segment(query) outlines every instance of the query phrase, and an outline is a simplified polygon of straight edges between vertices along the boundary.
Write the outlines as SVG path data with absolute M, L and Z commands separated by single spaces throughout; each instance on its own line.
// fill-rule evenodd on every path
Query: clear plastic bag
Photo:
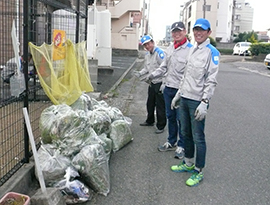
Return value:
M 108 139 L 107 135 L 104 133 L 98 136 L 98 137 L 102 143 L 98 143 L 102 145 L 107 156 L 108 161 L 109 160 L 112 149 L 112 141 L 109 137 Z
M 85 183 L 96 192 L 105 196 L 109 193 L 110 189 L 110 185 L 109 168 L 108 161 L 103 147 L 99 144 L 92 144 L 94 145 L 89 145 L 84 147 L 73 159 L 72 161 L 72 165 L 80 172 L 83 178 Z
M 117 151 L 133 140 L 131 130 L 129 124 L 124 120 L 115 120 L 111 125 L 111 130 L 110 135 L 109 135 L 112 140 L 113 144 L 113 151 L 115 152 Z
M 90 201 L 92 197 L 92 191 L 88 188 L 80 181 L 74 178 L 79 177 L 79 176 L 78 172 L 70 167 L 69 166 L 66 170 L 66 173 L 64 177 L 65 179 L 62 180 L 56 183 L 54 186 L 55 187 L 61 191 L 64 196 L 65 200 L 66 200 L 66 204 L 75 204 L 82 203 L 88 201 Z
M 44 145 L 41 145 L 41 146 L 38 151 L 38 157 L 45 182 L 46 186 L 51 186 L 62 178 L 65 173 L 65 171 L 70 164 L 71 164 L 71 160 L 68 158 L 60 154 L 59 150 L 57 150 L 55 146 L 48 144 Z M 36 179 L 37 177 L 37 170 L 35 170 Z
M 83 93 L 74 103 L 70 105 L 73 110 L 82 110 L 87 111 L 92 109 L 91 99 L 87 94 Z
M 92 126 L 96 133 L 99 135 L 103 133 L 107 133 L 106 134 L 110 133 L 111 127 L 111 119 L 105 110 L 101 109 L 94 109 L 96 110 L 86 112 L 88 117 L 89 117 L 91 126 Z
M 39 126 L 41 133 L 41 138 L 42 142 L 46 144 L 48 143 L 52 143 L 53 140 L 55 140 L 59 138 L 59 133 L 58 129 L 59 129 L 57 121 L 64 115 L 67 113 L 73 112 L 73 111 L 70 106 L 66 105 L 67 104 L 63 104 L 61 105 L 53 105 L 43 110 L 40 117 Z

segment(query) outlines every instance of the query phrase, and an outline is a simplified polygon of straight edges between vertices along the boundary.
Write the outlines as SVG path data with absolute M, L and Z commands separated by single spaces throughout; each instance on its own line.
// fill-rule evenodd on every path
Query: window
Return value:
M 241 9 L 242 6 L 241 3 L 236 3 L 235 6 L 237 9 Z
M 205 11 L 211 11 L 211 5 L 206 5 L 202 7 L 204 8 L 205 7 Z M 204 10 L 204 9 L 203 9 L 203 10 Z
M 237 32 L 240 30 L 240 26 L 235 26 L 234 29 L 234 31 L 238 31 Z
M 191 15 L 191 11 L 192 9 L 190 5 L 188 12 L 188 16 L 190 19 Z
M 240 20 L 241 19 L 241 15 L 237 14 L 236 16 L 235 14 L 235 20 Z
M 216 20 L 216 26 L 218 26 L 218 20 Z
M 191 26 L 191 22 L 188 22 L 188 34 L 190 34 Z

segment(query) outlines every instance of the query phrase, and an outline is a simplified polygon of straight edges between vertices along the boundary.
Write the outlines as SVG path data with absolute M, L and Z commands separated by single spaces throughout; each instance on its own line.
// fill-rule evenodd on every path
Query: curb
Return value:
M 109 90 L 104 96 L 109 96 L 110 94 L 108 93 L 110 93 L 117 88 L 124 78 L 130 71 L 138 60 L 140 58 L 137 58 L 132 64 L 120 77 L 117 81 Z

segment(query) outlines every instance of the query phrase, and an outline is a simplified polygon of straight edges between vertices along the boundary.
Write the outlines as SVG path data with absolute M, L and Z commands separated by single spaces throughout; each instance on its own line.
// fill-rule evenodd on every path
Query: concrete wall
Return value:
M 124 31 L 120 33 L 112 33 L 112 48 L 125 49 L 138 49 L 139 40 L 138 39 L 138 32 L 134 33 L 132 33 L 128 31 Z
M 112 48 L 137 50 L 138 49 L 139 37 L 139 30 L 138 28 L 139 24 L 133 24 L 133 27 L 130 27 L 130 23 L 131 13 L 134 12 L 140 12 L 141 8 L 141 1 L 139 0 L 121 0 L 118 4 L 112 5 L 111 4 L 108 8 L 111 13 L 111 44 Z M 96 6 L 99 11 L 106 9 L 106 6 Z

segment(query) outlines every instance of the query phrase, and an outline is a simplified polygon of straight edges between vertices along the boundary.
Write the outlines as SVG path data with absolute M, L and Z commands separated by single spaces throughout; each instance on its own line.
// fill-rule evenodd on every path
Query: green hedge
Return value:
M 254 55 L 258 56 L 260 54 L 269 54 L 270 52 L 270 43 L 254 43 L 250 46 L 249 50 L 251 51 L 252 55 Z
M 221 55 L 232 55 L 233 51 L 233 49 L 218 49 L 218 51 L 219 51 Z

